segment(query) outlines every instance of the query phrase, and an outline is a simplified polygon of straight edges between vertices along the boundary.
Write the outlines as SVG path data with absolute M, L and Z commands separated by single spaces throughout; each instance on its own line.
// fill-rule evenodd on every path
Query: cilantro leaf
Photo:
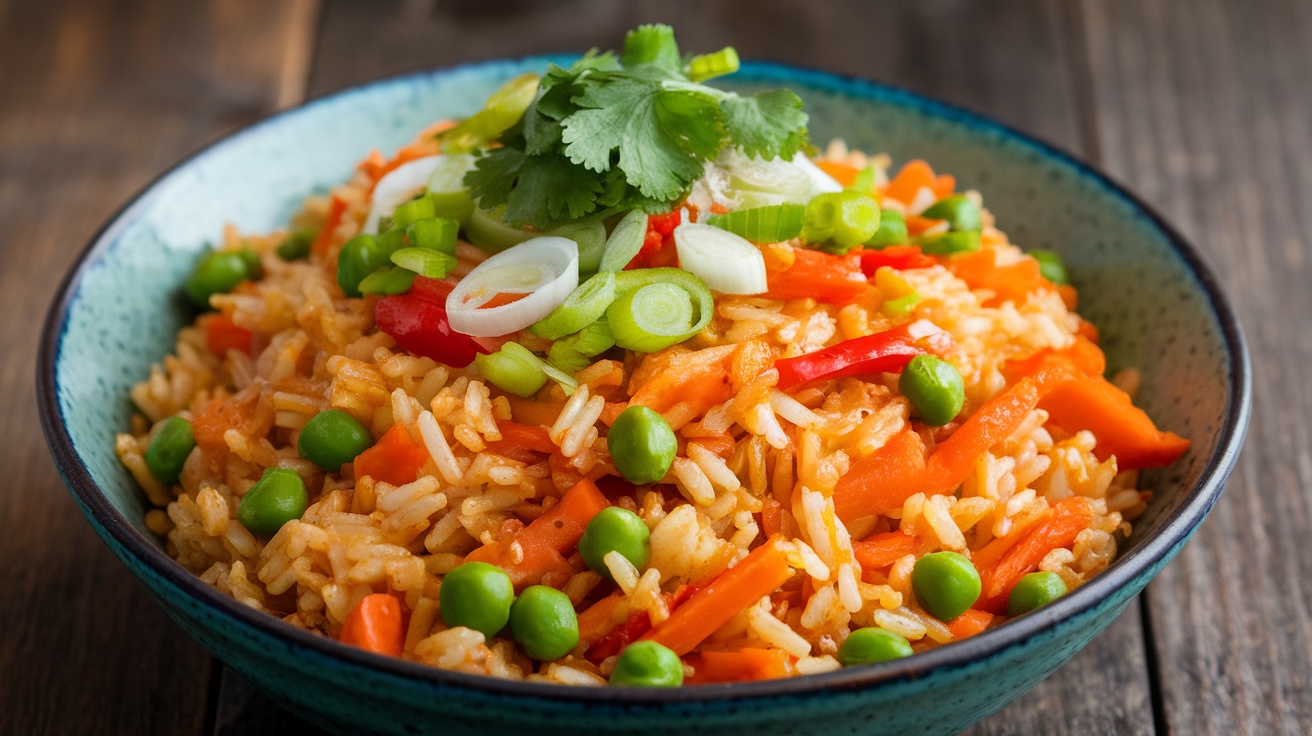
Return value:
M 672 28 L 664 24 L 649 24 L 640 26 L 627 34 L 620 62 L 627 71 L 642 66 L 652 66 L 670 75 L 679 74 L 682 62 Z
M 488 152 L 477 159 L 476 166 L 466 174 L 463 181 L 466 186 L 470 187 L 472 197 L 479 201 L 481 207 L 488 209 L 507 202 L 515 182 L 525 161 L 525 151 L 513 147 L 505 146 Z
M 791 159 L 806 142 L 808 116 L 803 110 L 802 100 L 790 89 L 774 89 L 745 97 L 734 95 L 723 100 L 724 125 L 732 141 L 744 154 L 769 159 L 777 157 Z
M 618 150 L 618 166 L 630 184 L 647 197 L 669 200 L 677 198 L 703 173 L 705 161 L 717 154 L 724 137 L 717 100 L 711 95 L 687 90 L 667 90 L 658 82 L 626 76 L 591 88 L 576 100 L 583 109 L 564 120 L 565 154 L 575 163 L 595 172 L 605 172 L 612 165 L 612 153 Z
M 518 182 L 507 198 L 505 220 L 518 224 L 529 223 L 542 229 L 561 219 L 579 219 L 594 210 L 597 196 L 602 190 L 601 177 L 576 166 L 560 153 L 547 154 L 527 156 L 519 170 Z

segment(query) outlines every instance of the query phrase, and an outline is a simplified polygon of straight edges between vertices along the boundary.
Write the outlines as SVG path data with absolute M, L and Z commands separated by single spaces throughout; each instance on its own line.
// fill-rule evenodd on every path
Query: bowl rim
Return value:
M 99 262 L 152 202 L 161 183 L 203 157 L 244 136 L 281 123 L 303 110 L 395 85 L 412 86 L 453 74 L 492 71 L 497 67 L 570 63 L 577 55 L 550 54 L 481 61 L 411 72 L 349 86 L 275 113 L 221 137 L 192 152 L 145 185 L 94 234 L 62 279 L 45 319 L 38 352 L 37 379 L 38 410 L 45 437 L 65 482 L 100 535 L 110 538 L 141 565 L 200 604 L 243 626 L 350 666 L 440 689 L 450 688 L 481 696 L 509 696 L 565 705 L 587 703 L 625 707 L 690 706 L 844 692 L 923 679 L 938 671 L 963 668 L 1056 629 L 1068 620 L 1096 608 L 1171 554 L 1191 535 L 1217 501 L 1242 447 L 1251 411 L 1251 364 L 1243 329 L 1214 272 L 1197 250 L 1152 207 L 1102 172 L 1056 146 L 969 109 L 893 85 L 817 69 L 769 61 L 746 61 L 734 81 L 800 85 L 816 91 L 886 103 L 993 134 L 1067 167 L 1144 216 L 1181 259 L 1200 286 L 1217 321 L 1230 363 L 1229 398 L 1218 444 L 1184 501 L 1160 519 L 1157 526 L 1105 571 L 1049 606 L 964 641 L 893 661 L 792 678 L 670 689 L 580 687 L 503 679 L 444 670 L 396 658 L 377 655 L 292 626 L 223 595 L 178 564 L 118 513 L 102 492 L 74 448 L 58 398 L 56 366 L 71 309 L 87 271 Z

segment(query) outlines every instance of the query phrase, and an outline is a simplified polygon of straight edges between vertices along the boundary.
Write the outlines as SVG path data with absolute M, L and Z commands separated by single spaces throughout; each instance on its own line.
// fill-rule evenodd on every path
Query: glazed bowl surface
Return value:
M 1213 274 L 1190 245 L 1152 210 L 1104 176 L 1053 148 L 973 113 L 880 84 L 772 64 L 749 64 L 723 84 L 739 88 L 790 86 L 806 100 L 813 142 L 842 137 L 855 149 L 890 153 L 896 164 L 918 157 L 957 177 L 960 188 L 977 188 L 1014 243 L 1060 252 L 1080 293 L 1080 312 L 1099 327 L 1111 368 L 1134 366 L 1143 371 L 1139 402 L 1159 424 L 1193 440 L 1192 448 L 1176 465 L 1144 476 L 1155 496 L 1118 560 L 1103 574 L 1049 606 L 967 640 L 898 661 L 785 680 L 664 690 L 594 689 L 506 681 L 433 669 L 371 654 L 294 628 L 222 595 L 175 563 L 144 525 L 145 498 L 115 457 L 113 437 L 129 426 L 128 389 L 171 349 L 175 331 L 192 318 L 177 290 L 201 250 L 230 222 L 246 233 L 283 227 L 304 197 L 344 180 L 371 148 L 393 151 L 434 120 L 472 114 L 495 88 L 514 75 L 569 59 L 536 57 L 413 74 L 355 87 L 276 115 L 217 142 L 168 171 L 136 197 L 97 234 L 62 284 L 47 319 L 39 358 L 38 387 L 43 427 L 60 472 L 94 529 L 190 635 L 230 666 L 296 713 L 337 732 L 387 734 L 542 733 L 889 734 L 951 734 L 992 713 L 1058 668 L 1116 617 L 1187 541 L 1216 501 L 1240 450 L 1250 411 L 1249 361 L 1240 328 Z

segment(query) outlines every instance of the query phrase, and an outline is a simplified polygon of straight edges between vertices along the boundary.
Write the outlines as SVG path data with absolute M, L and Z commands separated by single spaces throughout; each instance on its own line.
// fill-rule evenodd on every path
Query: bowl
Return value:
M 1240 327 L 1214 276 L 1193 247 L 1143 203 L 1101 174 L 1058 150 L 973 113 L 885 85 L 773 64 L 748 64 L 725 85 L 742 88 L 789 86 L 806 99 L 814 141 L 840 136 L 860 150 L 889 152 L 897 162 L 921 156 L 983 194 L 1003 229 L 1026 248 L 1051 248 L 1062 254 L 1081 293 L 1081 311 L 1101 329 L 1110 364 L 1142 369 L 1141 404 L 1161 425 L 1193 440 L 1192 448 L 1178 464 L 1144 476 L 1154 498 L 1121 556 L 1109 569 L 1053 604 L 967 640 L 897 661 L 793 679 L 651 691 L 563 686 L 498 680 L 430 668 L 365 652 L 300 630 L 221 595 L 169 558 L 143 523 L 144 497 L 114 456 L 113 435 L 129 426 L 128 388 L 171 348 L 174 333 L 191 315 L 176 294 L 197 253 L 230 222 L 251 233 L 284 225 L 305 196 L 345 179 L 371 148 L 393 150 L 435 119 L 472 114 L 494 88 L 514 75 L 568 59 L 536 57 L 413 74 L 352 88 L 276 115 L 217 142 L 168 171 L 130 202 L 94 238 L 61 285 L 46 322 L 39 358 L 38 387 L 42 425 L 61 474 L 95 531 L 147 586 L 176 622 L 213 654 L 299 715 L 328 729 L 354 733 L 704 733 L 731 734 L 954 733 L 999 708 L 1052 672 L 1108 625 L 1185 544 L 1218 498 L 1241 446 L 1250 411 L 1250 366 Z

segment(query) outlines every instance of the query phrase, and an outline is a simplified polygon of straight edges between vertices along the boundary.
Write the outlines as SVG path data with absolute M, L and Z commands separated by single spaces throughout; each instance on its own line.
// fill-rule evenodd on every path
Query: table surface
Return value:
M 61 275 L 101 223 L 160 171 L 208 141 L 288 105 L 383 75 L 476 59 L 616 46 L 624 31 L 643 21 L 673 21 L 687 49 L 710 50 L 732 43 L 745 58 L 769 58 L 887 81 L 970 107 L 1059 145 L 1104 169 L 1161 209 L 1214 264 L 1245 325 L 1254 357 L 1255 407 L 1248 445 L 1219 505 L 1187 548 L 1110 628 L 1056 674 L 968 733 L 975 734 L 1228 734 L 1307 733 L 1312 722 L 1312 555 L 1293 553 L 1310 534 L 1312 392 L 1302 370 L 1312 361 L 1312 272 L 1307 247 L 1312 230 L 1312 4 L 1301 0 L 1047 0 L 867 2 L 757 0 L 612 2 L 608 0 L 413 0 L 371 3 L 342 0 L 44 0 L 0 0 L 0 466 L 9 479 L 0 493 L 0 733 L 269 734 L 309 727 L 256 694 L 184 635 L 94 535 L 59 480 L 38 428 L 33 387 L 38 325 Z

